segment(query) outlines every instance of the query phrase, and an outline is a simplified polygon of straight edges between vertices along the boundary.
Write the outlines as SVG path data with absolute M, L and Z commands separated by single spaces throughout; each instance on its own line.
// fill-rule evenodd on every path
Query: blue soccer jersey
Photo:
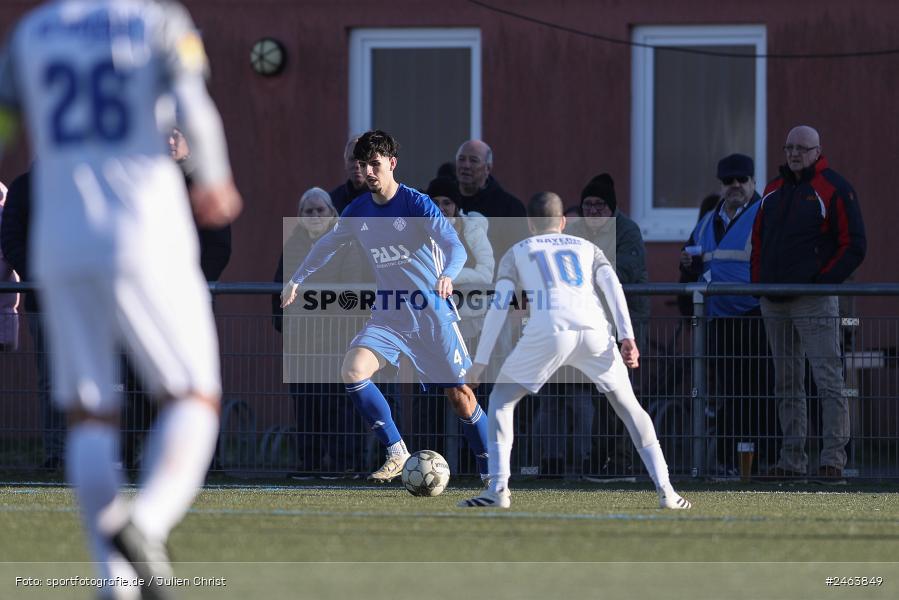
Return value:
M 437 297 L 435 291 L 438 277 L 445 276 L 455 279 L 467 260 L 467 254 L 453 227 L 429 197 L 401 184 L 395 194 L 386 204 L 377 204 L 368 192 L 354 200 L 344 211 L 334 229 L 319 240 L 291 278 L 294 283 L 301 284 L 312 273 L 320 268 L 345 244 L 356 241 L 367 256 L 375 274 L 378 293 L 373 308 L 373 322 L 387 326 L 399 333 L 433 329 L 460 320 L 452 300 Z

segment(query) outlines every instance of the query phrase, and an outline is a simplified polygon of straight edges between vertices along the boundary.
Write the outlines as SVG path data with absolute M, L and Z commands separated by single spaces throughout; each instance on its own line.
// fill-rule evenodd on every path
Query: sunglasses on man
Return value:
M 720 180 L 726 186 L 730 186 L 736 181 L 741 184 L 745 184 L 749 181 L 750 177 L 746 176 L 740 176 L 736 177 L 725 177 Z

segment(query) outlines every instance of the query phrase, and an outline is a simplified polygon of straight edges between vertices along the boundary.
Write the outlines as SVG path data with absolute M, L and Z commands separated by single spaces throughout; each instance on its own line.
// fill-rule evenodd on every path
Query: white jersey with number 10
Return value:
M 497 282 L 504 279 L 512 281 L 527 297 L 530 310 L 526 331 L 529 334 L 591 329 L 611 333 L 607 315 L 595 286 L 596 273 L 603 266 L 612 267 L 602 251 L 592 243 L 582 238 L 560 233 L 551 233 L 531 237 L 520 242 L 508 250 L 500 262 L 497 273 Z

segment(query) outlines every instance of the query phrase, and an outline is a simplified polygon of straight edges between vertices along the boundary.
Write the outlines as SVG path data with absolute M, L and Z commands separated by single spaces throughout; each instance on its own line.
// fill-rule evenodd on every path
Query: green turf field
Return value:
M 267 588 L 271 597 L 322 598 L 575 598 L 899 598 L 899 522 L 899 495 L 889 489 L 775 485 L 730 489 L 728 484 L 683 490 L 695 506 L 692 511 L 660 511 L 647 485 L 615 486 L 557 481 L 525 483 L 514 489 L 510 511 L 456 509 L 455 502 L 476 492 L 475 487 L 452 487 L 438 498 L 415 498 L 396 485 L 375 487 L 361 484 L 321 482 L 282 486 L 225 486 L 206 488 L 170 540 L 178 576 L 230 579 L 224 587 L 184 585 L 181 598 L 241 598 Z M 52 573 L 91 576 L 86 553 L 72 493 L 64 487 L 17 485 L 0 487 L 0 559 L 0 597 L 91 598 L 90 589 L 15 587 L 15 577 L 29 572 L 45 581 Z M 827 577 L 884 577 L 882 585 L 826 586 Z

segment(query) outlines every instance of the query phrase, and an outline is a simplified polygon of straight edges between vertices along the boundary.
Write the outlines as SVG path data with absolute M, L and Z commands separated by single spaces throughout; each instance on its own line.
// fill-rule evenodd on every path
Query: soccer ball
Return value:
M 402 471 L 402 481 L 406 489 L 414 496 L 436 496 L 442 493 L 448 484 L 450 477 L 450 472 L 448 464 L 442 455 L 432 450 L 422 450 L 411 455 L 406 461 Z

